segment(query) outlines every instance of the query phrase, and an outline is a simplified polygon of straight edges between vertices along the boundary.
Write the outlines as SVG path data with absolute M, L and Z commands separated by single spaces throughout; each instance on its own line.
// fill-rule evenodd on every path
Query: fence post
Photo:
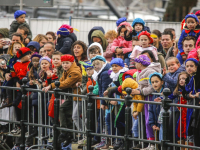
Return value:
M 21 86 L 22 98 L 22 102 L 21 117 L 20 123 L 21 129 L 21 141 L 20 148 L 21 150 L 25 150 L 25 126 L 24 122 L 28 121 L 27 120 L 27 116 L 28 118 L 27 113 L 27 91 L 24 89 L 28 87 L 26 84 L 27 84 L 28 80 L 25 76 L 22 80 L 23 85 Z
M 93 117 L 94 113 L 94 107 L 97 107 L 95 106 L 94 106 L 94 102 L 95 100 L 90 97 L 95 96 L 93 93 L 93 91 L 94 87 L 91 85 L 87 88 L 89 89 L 89 93 L 86 95 L 88 96 L 87 99 L 88 102 L 87 107 L 87 128 L 86 132 L 87 140 L 87 150 L 91 150 L 91 145 L 92 147 L 91 143 L 92 137 L 90 133 L 95 131 L 93 131 L 94 125 L 93 127 L 94 121 Z
M 70 16 L 69 19 L 69 24 L 71 27 L 72 22 L 71 24 L 72 18 L 72 16 Z
M 162 106 L 164 110 L 162 118 L 163 120 L 162 124 L 163 122 L 163 140 L 161 142 L 162 150 L 167 150 L 167 146 L 164 144 L 167 142 L 169 142 L 168 137 L 169 133 L 168 135 L 168 131 L 167 129 L 169 126 L 169 114 L 168 109 L 169 111 L 170 107 L 168 104 L 172 102 L 168 97 L 171 93 L 170 89 L 168 88 L 166 88 L 163 90 L 164 98 L 162 101 Z
M 60 96 L 59 96 L 58 92 L 60 92 L 59 85 L 60 87 L 60 83 L 59 81 L 55 81 L 55 84 L 56 88 L 54 90 L 54 94 L 55 98 L 54 103 L 54 122 L 53 126 L 54 134 L 53 146 L 53 150 L 58 150 L 59 148 L 58 142 L 57 141 L 59 134 L 59 130 L 55 128 L 58 127 L 59 127 L 59 105 L 60 99 L 59 101 Z
M 125 101 L 125 106 L 126 104 L 125 112 L 125 133 L 124 137 L 125 147 L 126 150 L 129 150 L 130 146 L 130 141 L 131 140 L 127 139 L 131 137 L 131 125 L 130 127 L 131 123 L 131 106 L 130 108 L 131 102 L 129 101 L 133 99 L 132 98 L 130 95 L 132 90 L 131 88 L 126 88 L 127 96 L 126 94 Z

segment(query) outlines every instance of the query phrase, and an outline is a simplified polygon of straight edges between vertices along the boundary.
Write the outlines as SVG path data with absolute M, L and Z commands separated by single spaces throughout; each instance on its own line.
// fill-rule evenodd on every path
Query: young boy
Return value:
M 188 56 L 189 52 L 195 48 L 195 45 L 196 41 L 195 37 L 191 36 L 188 36 L 184 38 L 182 42 L 183 46 L 183 49 L 185 54 L 184 53 L 181 57 L 181 54 L 179 52 L 176 57 L 177 57 L 181 65 L 184 64 L 185 61 Z M 186 55 L 184 56 L 186 57 L 182 57 L 183 56 Z
M 59 80 L 62 76 L 64 70 L 63 70 L 62 66 L 61 57 L 63 54 L 61 52 L 57 51 L 53 53 L 52 56 L 52 64 L 53 64 L 56 69 L 57 67 L 57 73 L 56 73 L 58 77 Z
M 9 37 L 11 40 L 12 38 L 12 34 L 17 31 L 18 27 L 21 26 L 26 26 L 28 28 L 29 32 L 27 38 L 29 38 L 30 41 L 32 38 L 32 33 L 29 26 L 26 22 L 25 20 L 26 12 L 22 10 L 17 10 L 14 14 L 14 16 L 16 20 L 14 20 L 10 26 Z
M 185 16 L 186 28 L 187 29 L 183 29 L 180 37 L 178 43 L 178 48 L 180 52 L 179 52 L 182 57 L 185 61 L 186 57 L 185 59 L 185 53 L 183 49 L 183 42 L 182 44 L 183 39 L 187 36 L 191 36 L 195 37 L 196 41 L 197 40 L 200 34 L 200 30 L 198 29 L 196 29 L 196 28 L 199 23 L 199 21 L 196 15 L 194 14 L 189 14 Z
M 103 56 L 103 51 L 102 47 L 99 43 L 95 42 L 93 43 L 88 47 L 87 52 L 87 56 L 88 60 L 90 60 L 97 55 L 99 55 Z
M 60 79 L 60 84 L 59 88 L 63 90 L 64 92 L 77 94 L 76 88 L 76 84 L 77 82 L 81 82 L 81 71 L 74 61 L 74 57 L 71 55 L 64 55 L 62 56 L 61 57 L 62 67 L 64 71 L 61 78 Z M 60 125 L 62 127 L 68 128 L 71 129 L 73 128 L 72 115 L 72 111 L 73 107 L 72 102 L 72 98 L 70 97 L 68 97 L 60 107 L 59 113 Z M 59 134 L 58 142 L 60 143 L 64 142 L 63 148 L 64 147 L 65 147 L 71 143 L 71 138 L 72 140 L 73 135 L 71 132 L 67 133 L 62 131 L 60 135 Z M 48 86 L 42 89 L 46 92 L 51 89 L 54 89 L 55 87 L 55 83 L 53 83 Z M 74 101 L 75 100 L 78 98 L 74 97 Z M 79 93 L 80 95 L 80 90 Z M 56 140 L 58 139 L 53 139 Z M 74 91 L 73 89 L 74 87 Z

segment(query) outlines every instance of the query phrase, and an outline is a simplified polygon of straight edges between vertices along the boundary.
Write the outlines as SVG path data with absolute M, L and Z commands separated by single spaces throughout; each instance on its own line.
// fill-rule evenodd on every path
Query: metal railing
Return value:
M 199 149 L 199 147 L 180 144 L 176 144 L 175 142 L 171 143 L 169 140 L 169 134 L 168 130 L 169 122 L 169 114 L 168 110 L 172 107 L 179 107 L 196 109 L 200 109 L 200 106 L 177 104 L 173 103 L 168 97 L 171 93 L 169 89 L 165 88 L 163 92 L 164 98 L 162 102 L 146 101 L 142 100 L 140 101 L 132 99 L 131 95 L 131 89 L 129 88 L 126 89 L 127 94 L 124 99 L 116 98 L 115 99 L 111 98 L 99 97 L 95 96 L 92 92 L 93 90 L 93 86 L 89 86 L 89 90 L 90 92 L 86 95 L 82 95 L 62 92 L 59 88 L 61 82 L 57 81 L 55 82 L 56 88 L 52 91 L 48 91 L 49 94 L 54 94 L 55 98 L 54 103 L 54 118 L 53 125 L 48 124 L 49 120 L 47 121 L 41 121 L 37 123 L 30 123 L 27 113 L 29 113 L 28 107 L 29 105 L 29 98 L 27 92 L 31 91 L 32 92 L 37 92 L 41 94 L 45 94 L 43 90 L 37 89 L 32 89 L 27 86 L 27 77 L 22 79 L 23 84 L 20 88 L 12 87 L 0 86 L 0 89 L 21 90 L 22 94 L 22 98 L 21 121 L 14 121 L 10 120 L 0 119 L 0 121 L 9 123 L 20 124 L 21 128 L 21 137 L 22 141 L 20 147 L 21 150 L 25 150 L 25 138 L 26 126 L 34 126 L 38 127 L 38 130 L 45 129 L 45 133 L 43 136 L 41 131 L 38 134 L 38 145 L 34 145 L 28 148 L 30 149 L 36 147 L 47 146 L 55 150 L 58 150 L 59 144 L 57 141 L 59 135 L 59 131 L 64 131 L 76 133 L 86 135 L 87 139 L 87 147 L 86 145 L 87 150 L 91 150 L 92 137 L 94 136 L 111 138 L 122 139 L 125 144 L 125 150 L 130 150 L 132 141 L 138 141 L 142 143 L 149 143 L 159 145 L 161 146 L 162 150 L 167 150 L 168 145 L 169 146 L 186 148 L 195 149 Z M 132 137 L 131 132 L 131 123 L 130 116 L 132 116 L 131 109 L 131 103 L 142 103 L 147 104 L 162 105 L 164 110 L 163 115 L 163 141 L 146 140 L 142 135 L 137 138 Z M 124 102 L 126 106 L 125 111 L 125 135 L 109 135 L 101 133 L 96 133 L 96 132 L 93 126 L 97 121 L 96 116 L 94 119 L 93 114 L 96 114 L 96 107 L 92 107 L 97 104 L 96 103 L 97 98 L 98 99 L 110 101 L 117 101 Z M 59 111 L 61 95 L 65 97 L 75 97 L 84 99 L 82 103 L 83 107 L 82 108 L 82 114 L 85 113 L 85 106 L 87 102 L 86 116 L 83 114 L 82 121 L 84 125 L 81 132 L 78 126 L 76 131 L 75 129 L 63 128 L 59 126 Z M 46 133 L 47 129 L 53 129 L 53 146 L 47 144 L 43 144 L 42 140 L 44 140 L 49 133 Z M 84 117 L 88 118 L 87 119 L 87 127 L 85 127 L 85 121 Z M 41 105 L 40 100 L 42 100 L 40 97 L 38 100 L 38 104 Z M 142 123 L 142 119 L 140 116 L 139 119 Z M 42 116 L 40 113 L 37 115 L 40 115 L 38 119 Z M 45 105 L 47 100 L 44 99 Z M 142 128 L 139 124 L 138 127 Z

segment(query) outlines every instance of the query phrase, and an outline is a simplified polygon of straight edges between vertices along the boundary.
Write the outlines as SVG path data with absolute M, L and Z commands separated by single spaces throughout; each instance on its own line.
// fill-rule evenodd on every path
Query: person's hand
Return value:
M 48 78 L 49 76 L 49 79 L 52 75 L 52 71 L 51 70 L 47 70 L 46 73 Z
M 124 65 L 124 67 L 128 68 L 128 66 L 125 62 Z
M 29 40 L 31 39 L 27 38 L 23 41 L 27 44 L 31 41 Z
M 123 50 L 121 48 L 117 48 L 116 51 L 116 53 L 123 53 Z
M 141 94 L 139 90 L 133 89 L 132 90 L 131 95 L 136 95 Z
M 192 92 L 192 90 L 189 94 L 189 97 L 193 99 L 197 96 L 195 95 L 193 95 Z
M 199 97 L 200 92 L 198 92 L 195 94 L 196 98 L 200 98 Z
M 110 101 L 110 104 L 115 105 L 117 105 L 117 101 Z
M 6 81 L 9 81 L 11 79 L 10 74 L 11 73 L 6 73 L 5 76 Z
M 157 102 L 161 102 L 161 98 L 159 97 L 157 98 L 155 98 L 154 101 Z
M 134 112 L 133 114 L 133 118 L 136 119 L 137 119 L 138 113 L 139 112 Z
M 163 76 L 167 73 L 166 68 L 165 66 L 163 69 L 163 74 L 162 72 Z
M 157 127 L 155 124 L 152 128 L 153 128 L 154 131 L 155 129 L 156 131 Z
M 46 87 L 46 82 L 42 82 L 42 86 L 45 87 Z
M 20 87 L 20 85 L 17 81 L 16 83 L 16 87 Z
M 127 30 L 126 36 L 129 36 L 131 29 L 131 27 L 126 25 L 125 27 Z
M 43 88 L 42 91 L 45 91 L 45 93 L 49 90 L 51 89 L 51 85 L 48 86 Z
M 108 90 L 104 91 L 103 95 L 106 96 L 108 95 Z
M 159 131 L 161 129 L 158 127 L 155 129 Z
M 29 85 L 33 85 L 34 81 L 32 80 L 30 80 L 29 83 Z
M 76 85 L 76 87 L 79 87 L 83 84 L 81 82 L 77 82 Z

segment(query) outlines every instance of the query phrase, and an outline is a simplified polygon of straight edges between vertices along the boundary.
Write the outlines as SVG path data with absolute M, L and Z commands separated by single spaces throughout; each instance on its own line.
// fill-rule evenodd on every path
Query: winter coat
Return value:
M 195 37 L 196 41 L 197 40 L 200 34 L 200 30 L 188 30 L 184 29 L 183 31 L 182 29 L 182 32 L 178 42 L 178 46 L 179 52 L 182 56 L 184 53 L 182 42 L 185 37 L 187 36 L 191 36 Z
M 160 52 L 158 52 L 158 58 L 160 65 L 161 63 L 161 67 L 163 70 L 164 66 L 166 69 L 166 63 L 164 57 L 164 55 Z
M 103 57 L 107 60 L 106 61 L 110 62 L 112 59 L 113 55 L 113 51 L 111 50 L 112 44 L 113 43 L 109 43 L 106 49 L 107 50 L 103 53 Z
M 132 41 L 127 41 L 123 38 L 125 37 L 119 36 L 115 39 L 114 40 L 112 44 L 111 50 L 114 54 L 115 52 L 116 47 L 125 47 L 123 48 L 122 49 L 124 54 L 128 53 L 132 51 Z
M 138 71 L 138 74 L 136 78 L 137 83 L 138 81 L 139 87 L 136 89 L 140 90 L 142 95 L 146 96 L 152 93 L 153 92 L 153 88 L 151 84 L 149 82 L 149 75 L 155 72 L 159 72 L 159 73 L 161 72 L 161 68 L 160 63 L 151 63 L 151 64 L 140 72 L 140 74 Z
M 14 20 L 10 26 L 9 36 L 10 40 L 12 38 L 12 34 L 16 32 L 19 26 L 24 26 L 28 28 L 29 32 L 27 36 L 31 41 L 32 37 L 32 33 L 28 24 L 25 22 L 21 24 L 19 24 L 15 19 L 15 22 Z
M 55 48 L 57 48 L 55 49 L 63 54 L 71 54 L 71 47 L 74 42 L 77 41 L 77 38 L 75 34 L 73 33 L 68 34 L 70 35 L 65 36 L 61 36 L 61 37 L 57 39 L 57 43 Z
M 163 49 L 165 57 L 165 61 L 170 57 L 174 57 L 173 52 L 173 47 L 169 48 L 169 50 L 167 52 L 167 54 Z
M 73 63 L 69 69 L 69 70 L 63 72 L 63 74 L 59 81 L 60 81 L 60 84 L 59 88 L 61 89 L 65 92 L 67 92 L 75 94 L 81 94 L 80 90 L 79 88 L 77 92 L 76 82 L 77 84 L 77 82 L 81 82 L 82 77 L 80 68 L 77 66 L 75 62 L 73 62 Z M 55 88 L 55 83 L 51 83 L 52 90 L 53 89 Z M 74 97 L 74 100 L 77 100 L 77 97 Z M 81 98 L 78 99 L 81 100 Z
M 195 48 L 189 52 L 187 59 L 188 58 L 194 58 L 198 60 L 199 61 L 198 53 L 197 52 L 199 45 L 200 41 L 200 37 L 199 37 L 196 42 Z
M 88 42 L 90 46 L 93 42 L 92 41 L 92 36 L 91 38 L 92 33 L 96 30 L 98 30 L 102 31 L 103 34 L 105 34 L 105 32 L 103 28 L 104 27 L 98 26 L 96 26 L 92 28 L 89 32 L 88 37 Z
M 91 38 L 92 39 L 94 38 L 92 37 L 97 37 L 101 39 L 102 43 L 102 45 L 103 51 L 105 51 L 108 45 L 108 44 L 107 40 L 106 40 L 104 35 L 102 31 L 98 30 L 96 30 L 92 33 Z

